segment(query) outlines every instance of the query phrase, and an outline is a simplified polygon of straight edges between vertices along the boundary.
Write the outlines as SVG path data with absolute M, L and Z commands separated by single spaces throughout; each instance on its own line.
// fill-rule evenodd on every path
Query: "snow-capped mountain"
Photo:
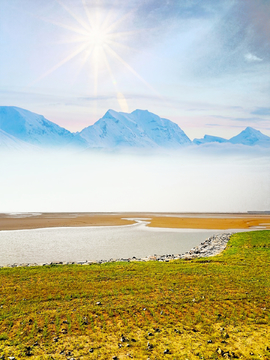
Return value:
M 20 140 L 13 136 L 7 133 L 0 129 L 0 150 L 27 150 L 34 149 L 34 146 L 31 145 L 21 140 Z
M 197 145 L 210 144 L 224 143 L 238 145 L 255 146 L 255 145 L 263 147 L 270 147 L 270 137 L 267 136 L 263 134 L 258 130 L 255 129 L 251 127 L 247 127 L 246 129 L 236 136 L 235 136 L 228 140 L 223 138 L 214 136 L 206 135 L 201 139 L 195 139 L 194 138 L 193 143 Z
M 45 117 L 17 107 L 7 106 L 0 106 L 0 149 L 31 149 L 40 147 L 75 148 L 99 148 L 103 149 L 140 148 L 165 148 L 176 149 L 182 146 L 191 144 L 210 147 L 223 145 L 229 148 L 233 148 L 233 145 L 242 145 L 251 146 L 270 147 L 270 137 L 263 134 L 259 131 L 252 128 L 248 127 L 239 134 L 228 140 L 223 138 L 209 135 L 205 135 L 202 139 L 194 139 L 192 143 L 187 136 L 179 126 L 171 121 L 160 117 L 146 110 L 136 110 L 131 113 L 118 112 L 113 110 L 108 110 L 104 116 L 92 125 L 87 127 L 78 133 L 73 133 L 44 118 Z
M 223 138 L 209 135 L 205 135 L 203 138 L 199 139 L 195 138 L 193 141 L 194 144 L 199 145 L 209 143 L 224 143 L 229 141 Z
M 127 147 L 158 147 L 175 148 L 183 145 L 187 145 L 191 143 L 191 141 L 178 125 L 166 119 L 164 119 L 146 110 L 136 110 L 131 113 L 117 112 L 113 110 L 109 110 L 102 118 L 92 125 L 82 130 L 79 134 L 81 137 L 87 141 L 90 147 L 112 148 Z
M 47 146 L 87 146 L 84 140 L 78 136 L 50 121 L 44 118 L 45 117 L 17 107 L 9 106 L 0 106 L 0 129 L 18 139 L 34 145 Z
M 232 144 L 239 144 L 251 146 L 258 145 L 264 147 L 270 147 L 270 137 L 267 136 L 263 134 L 258 130 L 255 129 L 251 127 L 248 127 L 236 136 L 231 138 L 229 141 Z

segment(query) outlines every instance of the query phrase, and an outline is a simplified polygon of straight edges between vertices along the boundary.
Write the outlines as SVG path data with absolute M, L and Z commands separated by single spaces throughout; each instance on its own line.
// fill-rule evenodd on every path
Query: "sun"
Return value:
M 102 30 L 101 28 L 97 28 L 90 31 L 90 32 L 87 38 L 87 41 L 90 46 L 98 47 L 103 48 L 107 44 L 109 39 L 109 35 L 106 30 Z
M 85 14 L 81 17 L 60 0 L 56 0 L 67 13 L 76 21 L 76 25 L 68 23 L 62 23 L 44 18 L 41 19 L 47 21 L 68 31 L 66 42 L 70 42 L 72 46 L 76 45 L 75 50 L 71 51 L 70 54 L 43 74 L 30 85 L 32 85 L 48 76 L 66 63 L 76 57 L 81 56 L 81 67 L 84 67 L 87 63 L 91 64 L 91 70 L 94 80 L 92 85 L 93 89 L 94 97 L 98 98 L 98 80 L 100 72 L 106 69 L 115 89 L 116 95 L 115 97 L 122 111 L 128 111 L 128 105 L 124 95 L 119 87 L 111 66 L 112 62 L 118 62 L 152 91 L 160 96 L 152 86 L 141 76 L 134 69 L 120 54 L 124 53 L 131 50 L 130 46 L 127 44 L 130 37 L 139 31 L 137 30 L 121 31 L 124 24 L 128 21 L 132 11 L 117 18 L 115 18 L 109 10 L 107 14 L 101 14 L 99 8 L 90 10 L 86 4 L 85 0 L 81 0 Z

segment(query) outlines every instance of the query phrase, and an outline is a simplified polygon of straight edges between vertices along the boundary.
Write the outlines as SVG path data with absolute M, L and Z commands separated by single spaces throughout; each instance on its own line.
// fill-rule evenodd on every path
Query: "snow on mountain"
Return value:
M 113 110 L 108 110 L 105 115 L 94 124 L 82 130 L 79 134 L 81 137 L 87 141 L 90 147 L 112 148 L 117 147 L 165 147 L 173 148 L 185 145 L 192 143 L 186 135 L 180 128 L 178 125 L 166 119 L 164 119 L 146 110 L 136 110 L 131 113 L 117 112 Z
M 224 143 L 229 141 L 223 138 L 209 135 L 205 135 L 203 138 L 199 139 L 195 138 L 193 141 L 194 144 L 199 145 L 209 143 Z
M 255 129 L 251 127 L 248 127 L 236 136 L 231 138 L 229 141 L 232 144 L 239 144 L 251 146 L 258 145 L 264 147 L 270 147 L 270 137 L 267 136 L 263 134 L 258 130 Z
M 184 145 L 188 145 L 192 143 L 185 133 L 181 129 L 178 125 L 169 120 L 160 117 L 146 110 L 136 110 L 131 113 L 118 112 L 113 110 L 108 110 L 104 116 L 95 123 L 79 132 L 74 134 L 39 115 L 29 111 L 17 107 L 7 106 L 0 106 L 0 148 L 15 149 L 21 149 L 30 146 L 69 148 L 77 147 L 84 148 L 118 149 L 121 148 L 178 148 Z M 204 145 L 209 147 L 223 143 L 230 148 L 232 144 L 253 146 L 270 147 L 270 138 L 259 131 L 248 126 L 244 131 L 229 140 L 219 137 L 209 135 L 205 135 L 202 139 L 194 139 L 192 144 L 199 145 Z
M 9 106 L 0 106 L 0 129 L 18 139 L 34 145 L 47 146 L 86 146 L 85 141 L 78 136 L 50 121 L 44 118 L 45 117 L 17 107 Z
M 0 129 L 0 150 L 27 150 L 34 149 L 34 146 L 31 145 L 26 143 L 27 142 L 22 141 L 7 133 Z

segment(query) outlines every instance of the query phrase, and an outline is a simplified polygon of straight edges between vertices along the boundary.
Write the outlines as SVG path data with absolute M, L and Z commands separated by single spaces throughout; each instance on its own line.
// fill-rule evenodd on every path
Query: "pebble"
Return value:
M 78 265 L 82 265 L 101 264 L 109 262 L 121 262 L 140 261 L 142 262 L 149 261 L 170 262 L 168 261 L 182 259 L 189 260 L 197 258 L 202 258 L 207 257 L 214 256 L 222 252 L 226 247 L 232 233 L 225 233 L 213 235 L 207 239 L 199 245 L 193 248 L 187 252 L 183 254 L 179 254 L 175 255 L 173 254 L 159 255 L 151 255 L 147 257 L 137 258 L 134 256 L 131 258 L 124 258 L 105 260 L 88 261 L 66 262 L 60 261 L 58 262 L 42 263 L 39 264 L 35 263 L 8 264 L 0 267 L 20 267 L 39 266 L 62 265 L 69 265 L 73 264 Z

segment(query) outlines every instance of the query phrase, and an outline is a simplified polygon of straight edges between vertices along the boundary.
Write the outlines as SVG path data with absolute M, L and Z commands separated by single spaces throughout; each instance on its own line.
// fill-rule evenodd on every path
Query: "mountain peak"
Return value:
M 240 144 L 252 146 L 256 145 L 265 146 L 270 146 L 270 138 L 259 131 L 251 127 L 247 127 L 241 132 L 237 136 L 230 138 L 229 142 L 233 144 Z
M 76 135 L 73 134 L 67 130 L 48 120 L 43 116 L 21 108 L 12 106 L 0 106 L 0 129 L 9 134 L 22 141 L 25 141 L 31 144 L 45 146 L 50 146 L 85 145 L 85 141 Z
M 104 114 L 103 118 L 116 117 L 114 116 L 118 114 L 115 110 L 111 109 L 110 109 Z
M 137 109 L 131 113 L 117 112 L 113 110 L 108 110 L 105 115 L 94 124 L 82 130 L 80 134 L 91 146 L 108 148 L 109 147 L 178 147 L 182 145 L 191 143 L 190 140 L 177 124 L 174 123 L 169 120 L 163 119 L 147 110 L 143 110 Z

